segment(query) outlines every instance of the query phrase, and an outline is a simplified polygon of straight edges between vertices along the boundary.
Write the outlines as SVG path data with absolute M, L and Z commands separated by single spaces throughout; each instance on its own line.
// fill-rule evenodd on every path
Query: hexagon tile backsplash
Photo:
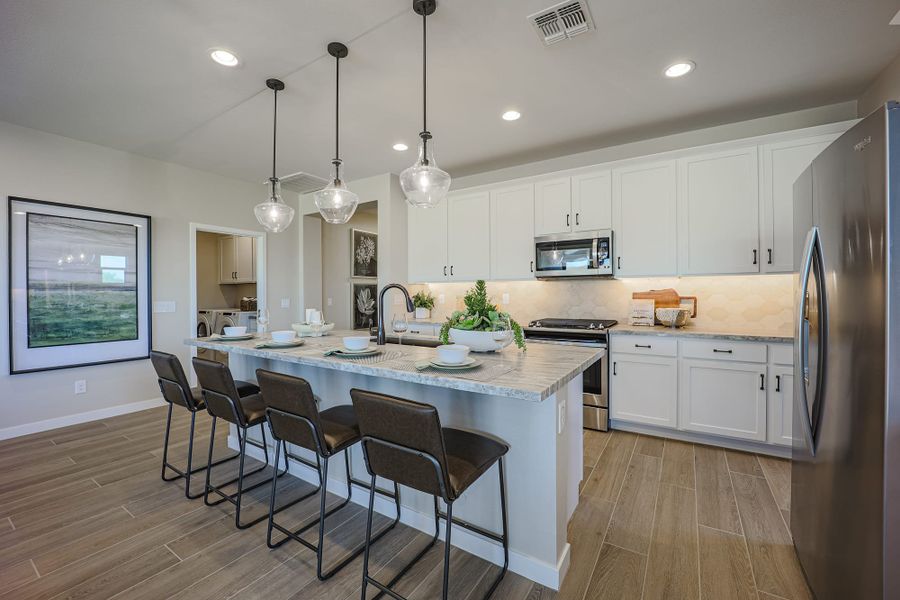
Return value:
M 731 328 L 737 331 L 757 331 L 761 334 L 791 334 L 793 322 L 793 275 L 722 276 L 589 280 L 488 282 L 488 290 L 494 302 L 521 323 L 541 318 L 609 318 L 627 322 L 632 292 L 673 287 L 681 296 L 697 296 L 699 300 L 698 317 L 691 322 L 697 327 L 726 331 Z M 410 286 L 413 291 L 425 288 L 430 289 L 436 298 L 442 293 L 445 297 L 445 304 L 436 303 L 431 319 L 442 320 L 463 306 L 463 296 L 473 283 L 440 283 Z M 501 304 L 503 294 L 509 294 L 509 305 Z

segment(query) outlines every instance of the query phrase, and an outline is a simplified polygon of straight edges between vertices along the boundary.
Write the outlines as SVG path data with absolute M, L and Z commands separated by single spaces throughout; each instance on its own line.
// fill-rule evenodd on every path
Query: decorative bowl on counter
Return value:
M 299 336 L 303 337 L 315 335 L 315 331 L 310 323 L 293 323 L 292 328 Z M 324 334 L 334 329 L 335 325 L 332 321 L 332 323 L 325 323 L 321 328 L 321 334 Z
M 655 312 L 656 319 L 664 326 L 678 327 L 682 327 L 686 324 L 688 319 L 691 315 L 691 309 L 683 308 L 657 308 Z
M 489 331 L 462 330 L 462 329 L 449 328 L 449 339 L 454 344 L 460 344 L 468 347 L 473 352 L 490 352 L 499 350 L 509 345 L 513 340 L 512 331 L 501 341 L 494 340 L 495 332 Z

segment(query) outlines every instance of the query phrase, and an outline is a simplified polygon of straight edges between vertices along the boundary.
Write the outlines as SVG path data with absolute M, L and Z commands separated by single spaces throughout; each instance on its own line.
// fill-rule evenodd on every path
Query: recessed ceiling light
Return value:
M 218 64 L 229 67 L 234 67 L 238 65 L 240 61 L 236 55 L 230 51 L 218 48 L 212 48 L 209 52 L 212 59 Z
M 408 150 L 408 146 L 406 144 L 402 143 L 397 143 L 392 146 L 392 147 L 395 151 L 402 152 Z
M 509 110 L 502 114 L 502 119 L 508 121 L 513 121 L 517 120 L 521 117 L 521 113 L 517 111 L 513 110 Z
M 676 78 L 681 77 L 693 71 L 696 65 L 691 61 L 680 61 L 682 62 L 677 62 L 667 67 L 664 73 L 668 78 Z

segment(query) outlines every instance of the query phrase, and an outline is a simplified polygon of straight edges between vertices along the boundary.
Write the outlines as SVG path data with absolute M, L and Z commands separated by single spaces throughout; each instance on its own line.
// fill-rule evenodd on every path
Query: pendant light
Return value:
M 423 131 L 419 134 L 420 139 L 417 162 L 400 174 L 400 183 L 407 200 L 412 206 L 426 208 L 434 207 L 446 197 L 451 181 L 450 175 L 436 166 L 434 158 L 432 136 L 427 127 L 427 80 L 426 43 L 427 39 L 426 18 L 436 10 L 436 0 L 413 0 L 413 11 L 422 16 L 423 48 L 422 52 L 423 64 Z
M 325 221 L 331 224 L 345 224 L 352 217 L 359 203 L 359 197 L 347 188 L 341 178 L 341 168 L 342 162 L 339 156 L 339 86 L 340 76 L 339 67 L 340 59 L 348 56 L 348 47 L 340 42 L 330 42 L 327 47 L 328 53 L 335 58 L 336 72 L 335 121 L 335 152 L 328 186 L 314 194 L 315 204 Z
M 295 210 L 282 200 L 280 182 L 276 175 L 276 151 L 277 129 L 277 92 L 284 90 L 284 83 L 277 79 L 267 79 L 266 86 L 273 91 L 274 102 L 273 109 L 273 134 L 272 157 L 272 174 L 269 180 L 269 199 L 255 206 L 254 213 L 259 223 L 269 232 L 276 233 L 283 231 L 292 223 Z

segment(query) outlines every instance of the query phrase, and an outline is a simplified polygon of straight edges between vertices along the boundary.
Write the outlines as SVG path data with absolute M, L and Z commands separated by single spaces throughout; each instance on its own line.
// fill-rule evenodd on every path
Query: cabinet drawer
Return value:
M 664 356 L 669 356 L 673 357 L 677 355 L 677 341 L 673 338 L 655 336 L 616 335 L 614 332 L 610 340 L 610 351 L 617 352 L 645 355 Z
M 789 344 L 770 344 L 769 349 L 771 362 L 774 364 L 781 365 L 792 366 L 794 358 L 793 351 L 793 345 Z
M 767 358 L 767 348 L 765 344 L 748 342 L 736 342 L 725 340 L 682 340 L 681 345 L 681 357 L 688 358 L 722 360 L 761 363 L 765 363 Z

